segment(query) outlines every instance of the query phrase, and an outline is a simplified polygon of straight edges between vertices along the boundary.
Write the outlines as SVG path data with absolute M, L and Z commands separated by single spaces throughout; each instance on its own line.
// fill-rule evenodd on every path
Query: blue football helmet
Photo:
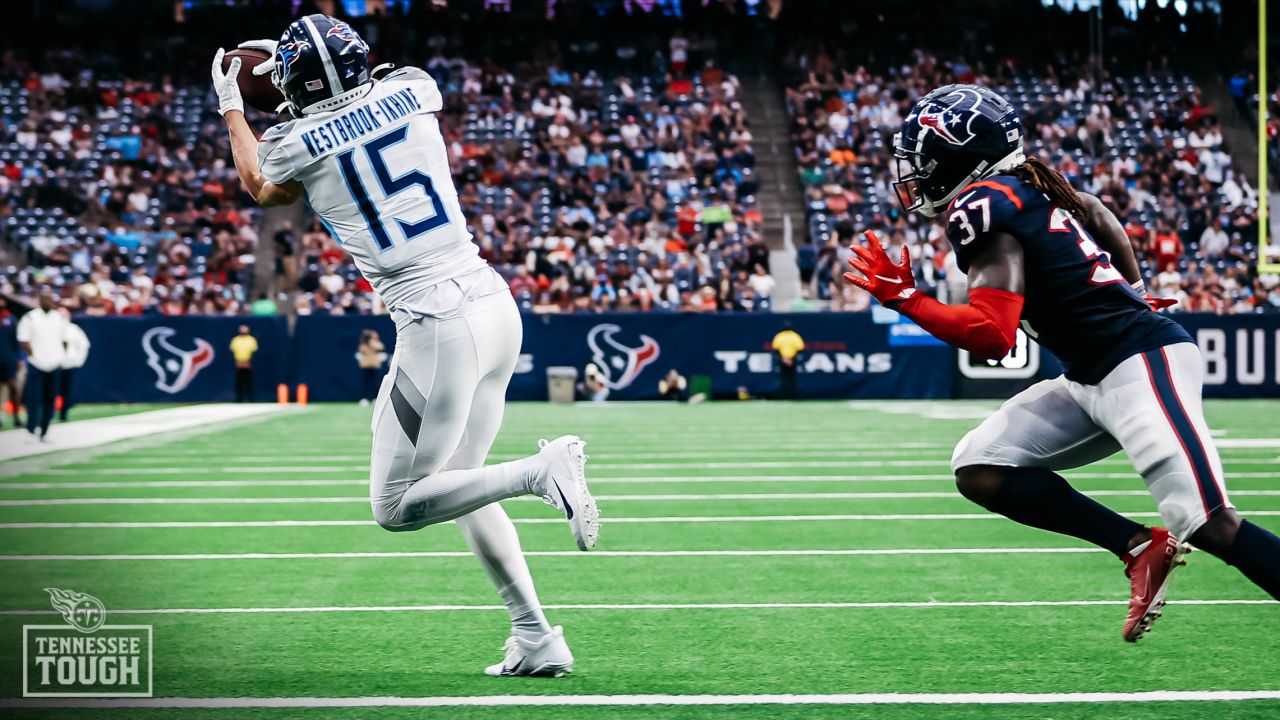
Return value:
M 281 36 L 274 59 L 273 83 L 281 90 L 294 115 L 298 115 L 329 111 L 343 106 L 359 94 L 359 89 L 370 82 L 368 57 L 370 48 L 347 23 L 322 14 L 311 14 L 292 22 Z
M 898 166 L 898 180 L 892 184 L 904 209 L 918 212 L 931 217 L 942 211 L 961 190 L 974 182 L 1007 170 L 1025 161 L 1022 124 L 1014 107 L 1001 96 L 988 88 L 966 84 L 953 84 L 936 89 L 918 101 L 893 139 L 893 150 Z

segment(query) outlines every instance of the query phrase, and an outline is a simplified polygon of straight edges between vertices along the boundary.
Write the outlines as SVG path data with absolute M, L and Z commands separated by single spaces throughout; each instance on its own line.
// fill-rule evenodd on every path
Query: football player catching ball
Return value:
M 580 550 L 593 548 L 598 535 L 598 509 L 586 485 L 584 442 L 574 435 L 543 442 L 537 455 L 486 467 L 483 463 L 502 422 L 506 389 L 517 362 L 523 332 L 518 310 L 503 278 L 479 256 L 460 207 L 436 113 L 442 109 L 442 96 L 434 80 L 419 68 L 369 69 L 367 45 L 348 24 L 318 13 L 291 23 L 278 42 L 257 40 L 240 47 L 268 52 L 273 59 L 252 69 L 258 76 L 269 72 L 294 118 L 268 130 L 259 143 L 244 117 L 237 56 L 223 71 L 223 50 L 214 58 L 212 75 L 238 173 L 247 190 L 261 206 L 288 205 L 304 197 L 389 307 L 397 332 L 394 356 L 374 407 L 370 494 L 374 519 L 389 531 L 409 531 L 454 519 L 510 610 L 513 628 L 503 661 L 485 670 L 492 675 L 561 675 L 572 669 L 573 659 L 560 627 L 550 627 L 543 613 L 513 524 L 497 501 L 532 493 L 565 513 Z

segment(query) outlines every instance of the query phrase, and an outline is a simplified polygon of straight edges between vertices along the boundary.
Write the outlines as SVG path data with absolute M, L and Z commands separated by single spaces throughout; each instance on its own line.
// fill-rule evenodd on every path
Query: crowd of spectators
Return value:
M 64 306 L 88 315 L 140 314 L 144 312 L 226 314 L 246 312 L 250 304 L 245 296 L 252 267 L 258 216 L 229 164 L 223 135 L 207 115 L 207 89 L 176 86 L 168 76 L 153 82 L 105 78 L 78 54 L 50 51 L 37 64 L 12 51 L 0 56 L 0 221 L 8 248 L 21 264 L 7 269 L 0 280 L 0 290 L 11 295 L 29 294 L 40 284 L 57 288 Z
M 468 60 L 453 39 L 432 35 L 420 63 L 437 79 L 446 99 L 441 121 L 463 210 L 481 254 L 503 274 L 523 308 L 531 312 L 666 311 L 759 311 L 771 308 L 774 286 L 758 203 L 752 133 L 736 78 L 707 59 L 715 55 L 698 37 L 678 34 L 641 52 L 619 45 L 613 65 L 599 62 L 600 48 L 577 46 L 537 53 L 541 61 L 500 64 Z M 43 283 L 57 287 L 67 307 L 84 314 L 370 313 L 385 310 L 335 238 L 314 217 L 271 229 L 275 267 L 255 274 L 275 278 L 270 288 L 253 283 L 262 214 L 242 191 L 205 81 L 122 79 L 73 53 L 50 50 L 31 59 L 13 51 L 0 55 L 0 231 L 16 264 L 0 274 L 0 293 L 24 295 Z M 995 87 L 1021 108 L 1030 147 L 1081 189 L 1100 195 L 1130 233 L 1153 294 L 1181 299 L 1178 309 L 1219 312 L 1280 311 L 1280 280 L 1257 272 L 1256 192 L 1232 167 L 1213 113 L 1189 79 L 1163 70 L 1100 80 L 1052 65 L 1033 75 L 1010 60 L 991 64 L 940 59 L 919 49 L 887 71 L 874 71 L 822 50 L 789 55 L 791 131 L 809 214 L 797 255 L 806 296 L 833 310 L 866 310 L 871 299 L 838 278 L 861 230 L 875 227 L 890 246 L 909 245 L 921 286 L 945 299 L 962 299 L 966 287 L 938 225 L 900 212 L 891 189 L 890 137 L 919 94 L 951 81 L 980 82 Z M 254 125 L 263 130 L 273 119 L 255 114 Z
M 946 61 L 917 49 L 903 64 L 878 73 L 822 51 L 789 57 L 793 81 L 787 91 L 792 136 L 808 209 L 808 242 L 799 248 L 798 259 L 805 292 L 833 310 L 866 310 L 870 296 L 840 279 L 851 245 L 864 229 L 876 229 L 894 257 L 902 245 L 909 246 L 918 283 L 944 300 L 963 301 L 966 286 L 940 224 L 917 215 L 903 215 L 891 187 L 896 173 L 888 145 L 915 100 L 933 88 L 953 82 L 981 83 L 997 89 L 1020 109 L 1029 150 L 1056 168 L 1079 189 L 1098 195 L 1126 227 L 1153 295 L 1179 299 L 1176 310 L 1227 313 L 1280 311 L 1280 276 L 1257 274 L 1257 195 L 1244 176 L 1234 171 L 1213 110 L 1189 78 L 1163 70 L 1098 79 L 1054 67 L 1035 76 L 1008 60 L 989 67 L 959 59 Z
M 569 72 L 552 59 L 518 73 L 435 54 L 426 65 L 445 93 L 446 107 L 466 110 L 445 114 L 442 124 L 462 205 L 482 254 L 507 278 L 520 304 L 533 312 L 626 310 L 751 311 L 767 309 L 773 286 L 757 203 L 751 128 L 741 105 L 739 80 L 708 61 L 692 68 L 690 41 L 677 33 L 670 41 L 665 74 L 604 78 L 595 71 Z
M 462 58 L 444 37 L 432 37 L 425 65 L 446 95 L 441 121 L 463 210 L 481 254 L 506 277 L 523 308 L 535 312 L 628 310 L 755 311 L 768 309 L 773 288 L 757 204 L 751 129 L 741 105 L 738 79 L 701 57 L 698 40 L 676 33 L 648 63 L 633 62 L 635 74 L 612 77 L 563 69 L 556 56 L 512 70 Z M 33 62 L 11 51 L 0 58 L 0 222 L 6 243 L 21 263 L 4 271 L 0 292 L 22 295 L 45 283 L 59 289 L 64 305 L 82 314 L 177 314 L 366 313 L 386 310 L 339 244 L 315 218 L 273 229 L 275 293 L 253 284 L 261 213 L 240 187 L 207 83 L 116 79 L 102 75 L 76 54 L 50 51 Z M 259 131 L 273 119 L 251 112 Z
M 1256 127 L 1255 119 L 1259 104 L 1258 78 L 1256 72 L 1256 58 L 1252 58 L 1247 69 L 1233 73 L 1228 81 L 1229 93 L 1239 109 L 1247 119 L 1252 129 Z M 1273 174 L 1280 166 L 1280 85 L 1273 80 L 1266 93 L 1267 110 L 1264 145 L 1268 153 L 1270 167 Z M 1269 77 L 1274 78 L 1280 74 L 1280 66 L 1273 66 L 1268 71 Z M 1280 256 L 1275 260 L 1280 261 Z

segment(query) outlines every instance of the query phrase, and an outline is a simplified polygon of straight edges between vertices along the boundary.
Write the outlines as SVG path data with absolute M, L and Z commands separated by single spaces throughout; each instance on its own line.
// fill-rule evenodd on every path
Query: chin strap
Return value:
M 929 217 L 934 217 L 940 212 L 946 209 L 953 199 L 973 183 L 1014 168 L 1027 161 L 1024 149 L 1020 147 L 989 166 L 983 164 L 978 167 L 962 182 L 944 198 L 938 201 L 928 201 L 920 208 L 920 212 Z
M 359 86 L 326 100 L 320 101 L 300 110 L 302 115 L 308 115 L 319 114 L 333 111 L 353 102 L 361 97 L 373 87 L 371 82 Z

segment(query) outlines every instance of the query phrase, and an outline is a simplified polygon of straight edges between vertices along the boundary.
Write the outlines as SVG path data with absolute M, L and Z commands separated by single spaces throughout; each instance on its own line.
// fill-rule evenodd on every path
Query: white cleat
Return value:
M 544 502 L 562 511 L 568 520 L 579 549 L 585 551 L 594 548 L 599 535 L 599 511 L 587 485 L 585 473 L 586 455 L 584 450 L 586 442 L 575 436 L 563 436 L 550 441 L 540 440 L 539 458 L 547 465 L 547 473 L 539 493 Z
M 490 676 L 519 676 L 560 677 L 572 671 L 574 662 L 573 656 L 563 636 L 563 627 L 557 626 L 535 643 L 512 636 L 508 638 L 503 649 L 506 654 L 503 662 L 487 667 L 485 673 Z

